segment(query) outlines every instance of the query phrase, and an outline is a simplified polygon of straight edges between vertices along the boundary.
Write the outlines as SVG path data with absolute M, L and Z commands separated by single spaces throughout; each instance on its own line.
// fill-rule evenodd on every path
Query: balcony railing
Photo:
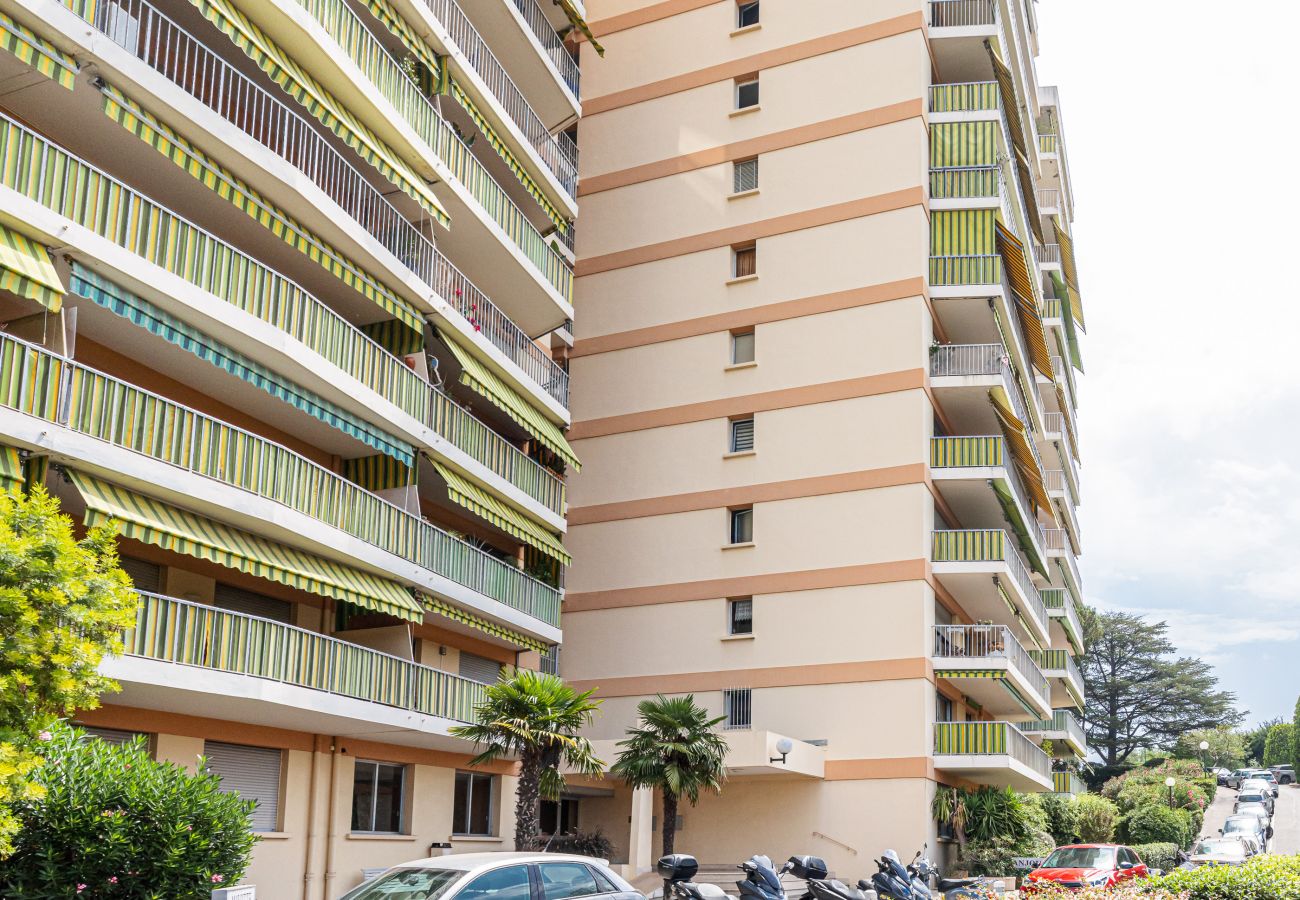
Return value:
M 415 227 L 328 141 L 299 114 L 265 90 L 145 0 L 102 0 L 94 4 L 74 4 L 75 11 L 88 17 L 94 27 L 244 133 L 301 171 L 364 229 L 462 316 L 465 330 L 477 330 L 566 408 L 568 404 L 568 375 Z M 136 22 L 135 28 L 122 28 L 123 22 Z
M 955 27 L 986 26 L 994 25 L 997 21 L 992 0 L 928 0 L 929 24 L 930 28 Z
M 1072 642 L 1077 646 L 1082 646 L 1083 630 L 1074 602 L 1067 589 L 1048 589 L 1040 592 L 1049 616 L 1062 618 L 1066 620 L 1066 630 L 1072 632 L 1074 638 Z
M 1054 134 L 1043 134 L 1039 133 L 1039 147 L 1040 153 L 1047 154 L 1056 154 L 1059 150 L 1059 142 L 1058 135 Z
M 1066 481 L 1063 470 L 1059 469 L 1047 469 L 1043 471 L 1044 481 L 1044 485 L 1049 492 L 1064 492 L 1066 489 Z
M 0 335 L 0 406 L 11 408 L 285 506 L 553 626 L 559 626 L 560 592 L 515 568 L 283 446 L 135 386 L 13 338 Z
M 1010 722 L 935 722 L 934 751 L 936 755 L 985 756 L 1009 756 L 1046 780 L 1051 777 L 1051 759 Z
M 1043 319 L 1059 319 L 1063 316 L 1061 301 L 1053 297 L 1044 297 Z
M 250 676 L 461 722 L 473 722 L 475 707 L 485 699 L 485 685 L 443 671 L 283 623 L 154 594 L 141 593 L 135 625 L 124 634 L 124 651 L 127 655 Z
M 1077 564 L 1075 548 L 1068 530 L 1064 528 L 1050 528 L 1043 531 L 1048 551 L 1056 551 L 1057 558 L 1062 559 L 1067 567 L 1075 585 L 1082 589 L 1082 580 Z
M 1063 649 L 1029 650 L 1031 656 L 1043 672 L 1066 672 L 1065 677 L 1075 691 L 1082 692 L 1084 685 L 1081 673 L 1075 660 L 1069 651 Z M 1054 675 L 1048 677 L 1059 677 Z
M 1043 633 L 1047 633 L 1047 616 L 1042 600 L 1029 572 L 1015 548 L 1015 541 L 1001 529 L 970 529 L 966 530 L 937 530 L 933 533 L 931 558 L 933 562 L 1002 562 L 1006 564 L 1025 599 L 1029 613 L 1039 626 Z
M 1059 244 L 1051 243 L 1046 244 L 1036 245 L 1035 250 L 1040 264 L 1060 264 L 1061 260 L 1060 249 Z
M 1037 192 L 1037 202 L 1040 208 L 1047 209 L 1060 207 L 1061 193 L 1059 189 L 1051 188 L 1040 188 Z
M 991 81 L 941 84 L 932 85 L 929 90 L 929 112 L 934 113 L 988 111 L 1000 109 L 1000 97 L 997 83 Z
M 990 255 L 967 255 L 931 256 L 929 260 L 929 283 L 933 286 L 984 285 L 1002 285 L 1002 258 L 997 254 Z
M 953 659 L 1004 660 L 1028 683 L 1044 702 L 1050 708 L 1050 688 L 1047 680 L 1028 653 L 1015 637 L 1010 628 L 1000 625 L 936 625 L 935 630 L 934 657 L 949 660 Z
M 1078 796 L 1087 792 L 1087 783 L 1074 772 L 1052 772 L 1053 792 L 1062 793 Z
M 1002 344 L 945 344 L 933 348 L 930 358 L 930 377 L 963 376 L 1002 376 L 1006 392 L 1011 401 L 1013 411 L 1022 423 L 1031 423 L 1022 389 L 1011 369 L 1006 349 Z
M 580 71 L 577 63 L 568 52 L 559 36 L 548 20 L 536 0 L 511 0 L 546 52 L 547 56 L 575 97 L 580 95 Z
M 1022 481 L 1015 465 L 1006 464 L 1007 454 L 1004 438 L 1000 436 L 947 436 L 931 438 L 930 464 L 932 468 L 1000 467 L 1004 469 L 1008 481 L 1023 513 L 1023 521 L 1029 532 L 1026 537 L 1036 542 L 1040 555 L 1043 544 L 1043 536 Z
M 931 200 L 942 199 L 961 199 L 992 198 L 1000 196 L 1002 179 L 1001 170 L 998 166 L 967 166 L 930 168 L 930 196 Z
M 1074 742 L 1076 747 L 1086 748 L 1087 744 L 1083 727 L 1074 713 L 1066 709 L 1055 710 L 1051 719 L 1030 721 L 1019 726 L 1022 732 L 1026 734 L 1054 732 L 1066 734 Z

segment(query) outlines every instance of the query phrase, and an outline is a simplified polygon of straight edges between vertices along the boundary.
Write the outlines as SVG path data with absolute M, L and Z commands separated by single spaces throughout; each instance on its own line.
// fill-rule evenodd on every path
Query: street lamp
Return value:
M 1203 739 L 1198 746 L 1202 754 L 1203 771 L 1208 771 L 1209 768 L 1206 754 L 1209 748 L 1209 742 Z
M 1169 806 L 1172 810 L 1174 806 L 1174 786 L 1176 782 L 1174 777 L 1171 776 L 1166 778 L 1164 782 L 1168 790 L 1168 798 Z

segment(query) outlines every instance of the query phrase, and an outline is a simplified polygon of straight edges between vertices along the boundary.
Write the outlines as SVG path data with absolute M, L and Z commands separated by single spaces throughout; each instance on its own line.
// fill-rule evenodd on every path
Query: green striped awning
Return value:
M 87 503 L 86 524 L 91 527 L 104 522 L 116 522 L 120 535 L 310 592 L 417 622 L 423 621 L 423 611 L 410 592 L 401 584 L 300 551 L 161 502 L 81 472 L 69 470 L 69 475 Z
M 70 90 L 74 87 L 75 78 L 80 68 L 75 60 L 4 13 L 0 13 L 0 47 L 62 86 Z
M 360 325 L 359 328 L 364 334 L 391 354 L 400 358 L 424 350 L 423 332 L 415 330 L 405 322 L 399 319 L 386 319 L 377 322 Z
M 372 492 L 407 487 L 414 483 L 414 465 L 405 465 L 388 456 L 380 454 L 343 461 L 343 475 L 349 480 Z
M 15 493 L 22 492 L 24 481 L 24 472 L 21 458 L 18 450 L 11 447 L 0 445 L 0 491 Z
M 931 218 L 931 256 L 968 256 L 991 255 L 996 253 L 996 212 L 990 208 L 970 210 L 942 210 L 933 212 Z
M 996 222 L 996 247 L 1003 260 L 1003 269 L 1011 290 L 1013 307 L 1021 324 L 1033 366 L 1050 379 L 1053 375 L 1049 352 L 1035 293 L 1035 283 L 1023 245 L 1017 237 L 1001 223 Z
M 47 249 L 18 232 L 0 225 L 0 288 L 37 302 L 52 312 L 60 311 L 65 288 L 61 279 L 55 270 Z
M 998 150 L 997 123 L 993 121 L 935 123 L 930 126 L 930 168 L 993 166 L 998 165 Z
M 447 484 L 449 499 L 501 529 L 566 565 L 571 565 L 572 559 L 557 536 L 441 462 L 429 456 L 430 461 Z
M 189 0 L 193 5 L 241 49 L 273 80 L 341 139 L 355 150 L 390 181 L 418 202 L 422 208 L 446 227 L 450 225 L 450 217 L 424 180 L 402 160 L 397 153 L 357 119 L 354 115 L 243 14 L 227 0 Z
M 390 456 L 399 464 L 413 465 L 416 451 L 412 445 L 388 434 L 306 389 L 280 376 L 138 296 L 73 261 L 70 290 L 229 373 L 236 376 L 321 421 Z
M 538 639 L 517 632 L 459 608 L 438 598 L 423 596 L 422 599 L 429 610 L 452 620 L 528 649 L 544 652 L 548 649 L 549 645 Z
M 1054 217 L 1052 221 L 1056 239 L 1060 249 L 1063 270 L 1067 284 L 1071 291 L 1070 297 L 1073 316 L 1080 327 L 1086 328 L 1082 311 L 1079 282 L 1073 245 L 1071 236 L 1062 225 L 1059 217 Z
M 527 400 L 488 369 L 484 364 L 440 330 L 439 335 L 462 366 L 460 381 L 489 400 L 546 447 L 560 456 L 577 471 L 582 467 L 561 429 L 533 407 Z
M 1048 271 L 1048 275 L 1053 284 L 1054 292 L 1062 307 L 1062 320 L 1066 335 L 1068 350 L 1072 364 L 1082 373 L 1083 369 L 1076 326 L 1076 315 L 1074 311 L 1074 295 L 1056 271 Z
M 571 0 L 555 0 L 567 17 L 572 25 L 582 33 L 591 44 L 598 55 L 603 58 L 605 51 L 603 47 L 596 39 L 589 26 L 585 20 Z
M 305 255 L 354 290 L 392 316 L 403 322 L 414 332 L 416 341 L 422 341 L 424 321 L 419 312 L 372 276 L 235 176 L 111 85 L 103 85 L 104 111 L 113 120 L 154 148 L 217 194 L 237 207 L 289 245 Z

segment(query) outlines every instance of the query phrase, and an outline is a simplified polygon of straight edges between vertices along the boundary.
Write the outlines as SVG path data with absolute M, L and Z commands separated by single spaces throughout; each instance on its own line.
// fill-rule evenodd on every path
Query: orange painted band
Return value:
M 903 758 L 847 759 L 825 760 L 824 778 L 828 781 L 867 780 L 909 778 L 937 780 L 932 759 L 927 757 L 909 757 Z
M 668 694 L 720 690 L 741 685 L 753 688 L 768 688 L 923 679 L 933 680 L 933 673 L 929 658 L 912 658 L 748 669 L 580 680 L 571 683 L 577 691 L 597 688 L 600 697 L 622 697 L 661 693 Z
M 595 36 L 602 37 L 623 30 L 661 20 L 709 6 L 719 2 L 728 2 L 728 0 L 666 0 L 640 9 L 594 21 L 588 24 Z

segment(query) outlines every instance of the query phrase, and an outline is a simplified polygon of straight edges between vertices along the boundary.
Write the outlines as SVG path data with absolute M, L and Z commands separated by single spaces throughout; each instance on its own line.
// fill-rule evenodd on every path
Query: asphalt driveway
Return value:
M 1268 852 L 1279 854 L 1300 854 L 1300 785 L 1292 783 L 1281 787 L 1277 801 L 1273 820 L 1274 836 Z M 1237 792 L 1224 787 L 1219 787 L 1211 807 L 1207 810 L 1202 835 L 1215 835 L 1227 816 L 1231 814 Z

